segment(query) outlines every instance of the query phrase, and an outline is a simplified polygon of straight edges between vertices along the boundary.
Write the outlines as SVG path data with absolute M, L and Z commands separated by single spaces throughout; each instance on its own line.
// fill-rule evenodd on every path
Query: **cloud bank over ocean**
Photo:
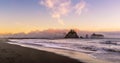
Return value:
M 11 38 L 64 38 L 64 37 L 68 32 L 70 30 L 65 29 L 63 30 L 49 29 L 48 30 L 40 31 L 32 31 L 26 34 L 27 33 L 24 33 L 20 32 L 22 33 L 8 34 L 1 34 L 0 37 Z M 79 36 L 84 36 L 86 34 L 91 34 L 91 32 L 85 31 L 76 30 L 76 32 L 77 32 Z
M 64 38 L 66 34 L 67 34 L 69 30 L 67 29 L 60 30 L 58 29 L 47 29 L 49 30 L 39 31 L 32 31 L 28 33 L 22 33 L 24 32 L 18 33 L 10 34 L 12 33 L 6 34 L 0 34 L 0 38 Z M 75 30 L 79 36 L 81 36 L 85 37 L 86 34 L 90 35 L 89 36 L 93 33 L 99 33 L 104 34 L 106 38 L 120 38 L 120 32 L 94 32 L 86 31 L 82 31 L 77 29 Z

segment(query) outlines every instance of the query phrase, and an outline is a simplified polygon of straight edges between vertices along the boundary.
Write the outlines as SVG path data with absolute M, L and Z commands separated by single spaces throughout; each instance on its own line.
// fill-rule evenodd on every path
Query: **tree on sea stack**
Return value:
M 75 31 L 74 30 L 70 30 L 66 35 L 65 38 L 79 38 L 79 37 Z

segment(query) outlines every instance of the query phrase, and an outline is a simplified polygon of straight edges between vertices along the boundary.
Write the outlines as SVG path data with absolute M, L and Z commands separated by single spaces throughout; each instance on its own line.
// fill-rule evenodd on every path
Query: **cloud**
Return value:
M 42 5 L 49 9 L 49 13 L 50 12 L 52 18 L 56 19 L 58 22 L 59 23 L 63 25 L 65 25 L 64 20 L 61 18 L 66 15 L 67 15 L 71 12 L 73 11 L 71 10 L 74 10 L 75 14 L 79 14 L 80 15 L 82 11 L 85 7 L 85 2 L 83 0 L 79 0 L 81 1 L 75 4 L 76 5 L 71 5 L 73 4 L 72 1 L 73 0 L 41 0 L 40 3 Z
M 80 2 L 77 4 L 76 4 L 74 8 L 75 8 L 76 12 L 75 13 L 80 15 L 83 9 L 85 8 L 86 4 L 83 0 L 80 1 L 82 2 Z
M 49 29 L 41 31 L 35 30 L 37 31 L 32 31 L 26 34 L 21 32 L 22 33 L 8 34 L 0 34 L 0 38 L 64 38 L 64 37 L 68 32 L 70 30 L 66 29 Z M 75 30 L 78 34 L 80 36 L 85 36 L 85 34 L 90 34 L 93 32 L 83 31 L 78 30 L 80 29 L 75 29 Z

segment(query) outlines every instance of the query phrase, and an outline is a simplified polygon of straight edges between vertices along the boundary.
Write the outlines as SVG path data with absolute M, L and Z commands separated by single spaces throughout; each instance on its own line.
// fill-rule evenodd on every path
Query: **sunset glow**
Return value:
M 0 33 L 16 33 L 23 32 L 27 33 L 31 31 L 40 30 L 40 31 L 50 29 L 77 29 L 87 31 L 120 31 L 120 4 L 120 0 L 0 0 Z

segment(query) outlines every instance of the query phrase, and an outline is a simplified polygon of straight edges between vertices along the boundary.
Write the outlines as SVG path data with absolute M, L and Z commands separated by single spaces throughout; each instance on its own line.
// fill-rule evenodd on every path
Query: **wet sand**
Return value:
M 59 55 L 53 53 L 40 50 L 37 50 L 29 48 L 23 47 L 16 45 L 14 45 L 6 43 L 5 42 L 0 40 L 0 63 L 84 63 L 74 59 L 72 59 L 68 57 Z

